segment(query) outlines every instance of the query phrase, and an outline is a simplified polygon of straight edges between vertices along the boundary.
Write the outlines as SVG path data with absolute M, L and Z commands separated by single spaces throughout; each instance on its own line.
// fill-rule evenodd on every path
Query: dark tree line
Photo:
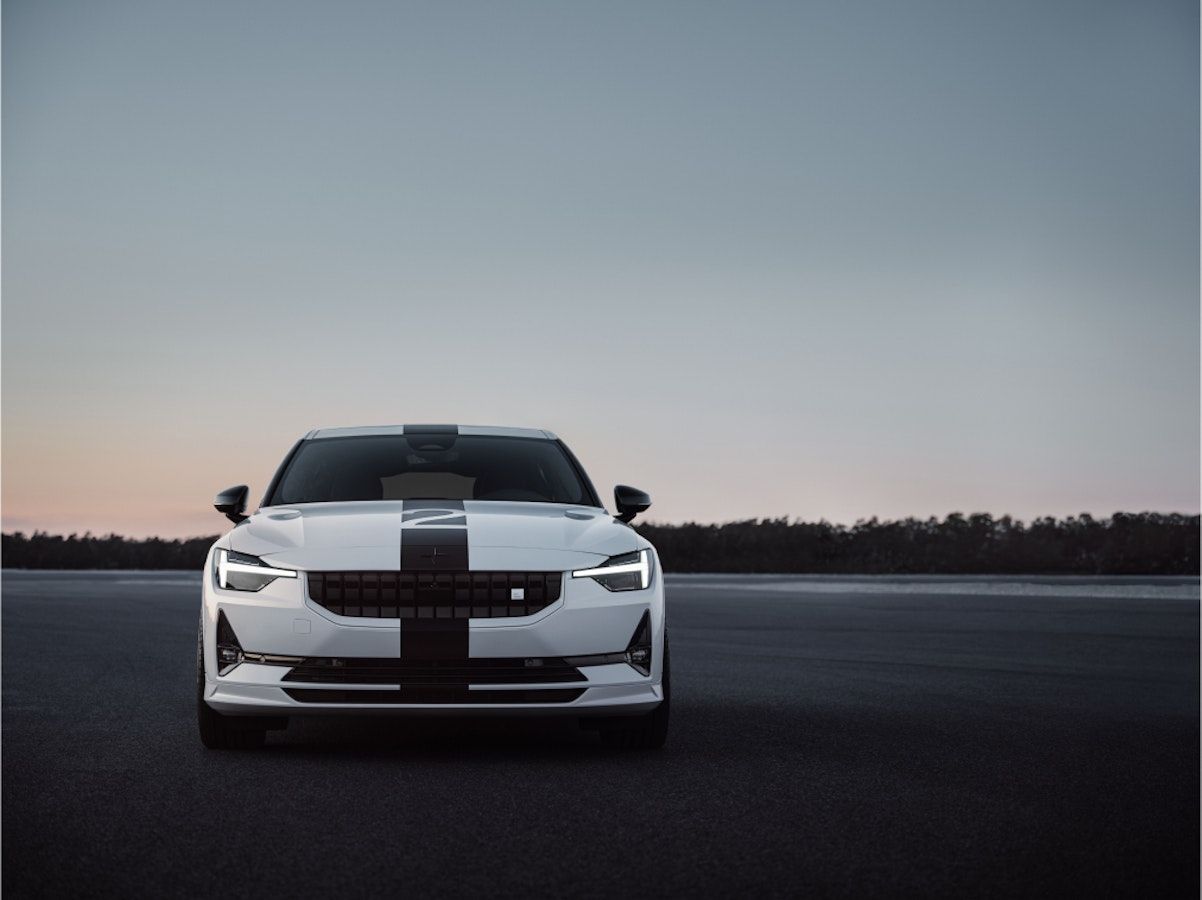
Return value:
M 42 569 L 199 569 L 203 564 L 209 548 L 218 536 L 170 540 L 155 538 L 140 540 L 113 535 L 97 536 L 90 534 L 63 536 L 37 532 L 30 536 L 18 532 L 3 534 L 0 549 L 0 560 L 5 568 Z
M 1199 571 L 1199 516 L 1149 513 L 1117 513 L 1110 519 L 1095 519 L 1086 514 L 1065 519 L 1041 518 L 1027 524 L 1006 516 L 996 519 L 987 514 L 954 514 L 942 520 L 909 518 L 896 521 L 865 520 L 849 526 L 782 519 L 740 521 L 715 525 L 639 525 L 639 531 L 655 544 L 668 572 L 737 572 L 907 574 L 1163 574 L 1198 575 Z
M 751 520 L 712 525 L 690 523 L 680 525 L 640 524 L 637 529 L 657 546 L 665 568 L 672 572 L 734 572 L 888 574 L 1159 574 L 1195 575 L 1199 574 L 1199 517 L 1174 514 L 1117 514 L 1106 520 L 1083 515 L 1064 519 L 1042 518 L 1026 524 L 1006 516 L 996 519 L 987 514 L 953 514 L 943 519 L 879 521 L 875 518 L 849 526 L 778 519 Z M 117 536 L 26 534 L 19 532 L 2 536 L 2 565 L 9 568 L 114 569 L 199 569 L 215 536 L 178 540 L 151 539 L 135 540 Z

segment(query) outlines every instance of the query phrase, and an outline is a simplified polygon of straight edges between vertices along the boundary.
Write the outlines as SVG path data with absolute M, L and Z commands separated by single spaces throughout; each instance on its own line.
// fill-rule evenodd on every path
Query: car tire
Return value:
M 662 685 L 664 697 L 661 703 L 651 712 L 635 717 L 608 719 L 599 722 L 602 745 L 615 749 L 630 750 L 649 750 L 662 748 L 666 741 L 670 715 L 670 654 L 667 636 L 665 634 Z
M 256 727 L 256 720 L 239 721 L 237 717 L 224 716 L 211 708 L 204 699 L 205 679 L 203 645 L 203 631 L 198 633 L 197 652 L 197 712 L 200 741 L 209 750 L 247 750 L 259 748 L 265 743 L 266 727 Z

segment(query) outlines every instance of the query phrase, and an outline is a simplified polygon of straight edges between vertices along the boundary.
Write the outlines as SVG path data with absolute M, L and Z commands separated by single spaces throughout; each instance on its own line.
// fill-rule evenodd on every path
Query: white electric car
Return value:
M 543 430 L 435 425 L 315 429 L 299 441 L 281 464 L 257 513 L 245 516 L 248 489 L 243 484 L 220 493 L 214 506 L 237 524 L 212 546 L 205 565 L 197 660 L 198 721 L 201 740 L 209 748 L 252 748 L 295 715 L 550 714 L 577 716 L 617 747 L 660 747 L 665 741 L 669 714 L 669 665 L 663 581 L 655 549 L 627 523 L 652 502 L 645 493 L 620 484 L 614 491 L 617 516 L 608 515 L 577 459 L 555 435 Z

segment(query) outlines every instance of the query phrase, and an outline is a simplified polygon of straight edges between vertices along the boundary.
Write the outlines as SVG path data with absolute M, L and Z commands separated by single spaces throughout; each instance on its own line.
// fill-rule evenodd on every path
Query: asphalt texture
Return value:
M 514 896 L 728 895 L 1117 896 L 1198 897 L 1199 880 L 1199 608 L 1197 579 L 821 579 L 683 577 L 668 579 L 674 696 L 670 742 L 662 752 L 611 752 L 569 722 L 495 723 L 325 719 L 296 722 L 255 752 L 206 752 L 196 738 L 194 648 L 200 577 L 165 573 L 3 573 L 3 889 L 5 896 Z

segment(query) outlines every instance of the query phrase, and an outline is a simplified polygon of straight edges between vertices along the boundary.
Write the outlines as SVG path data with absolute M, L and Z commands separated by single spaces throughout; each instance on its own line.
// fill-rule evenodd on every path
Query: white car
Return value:
M 343 714 L 574 715 L 615 746 L 658 748 L 665 742 L 669 713 L 669 665 L 663 579 L 655 549 L 627 523 L 652 502 L 643 491 L 620 485 L 614 490 L 617 516 L 608 515 L 577 459 L 556 436 L 544 430 L 436 425 L 319 429 L 301 439 L 281 464 L 257 513 L 245 516 L 248 489 L 243 484 L 220 493 L 214 506 L 237 524 L 214 544 L 206 559 L 197 657 L 198 719 L 201 740 L 208 748 L 250 748 L 262 745 L 266 731 L 284 728 L 290 716 Z

